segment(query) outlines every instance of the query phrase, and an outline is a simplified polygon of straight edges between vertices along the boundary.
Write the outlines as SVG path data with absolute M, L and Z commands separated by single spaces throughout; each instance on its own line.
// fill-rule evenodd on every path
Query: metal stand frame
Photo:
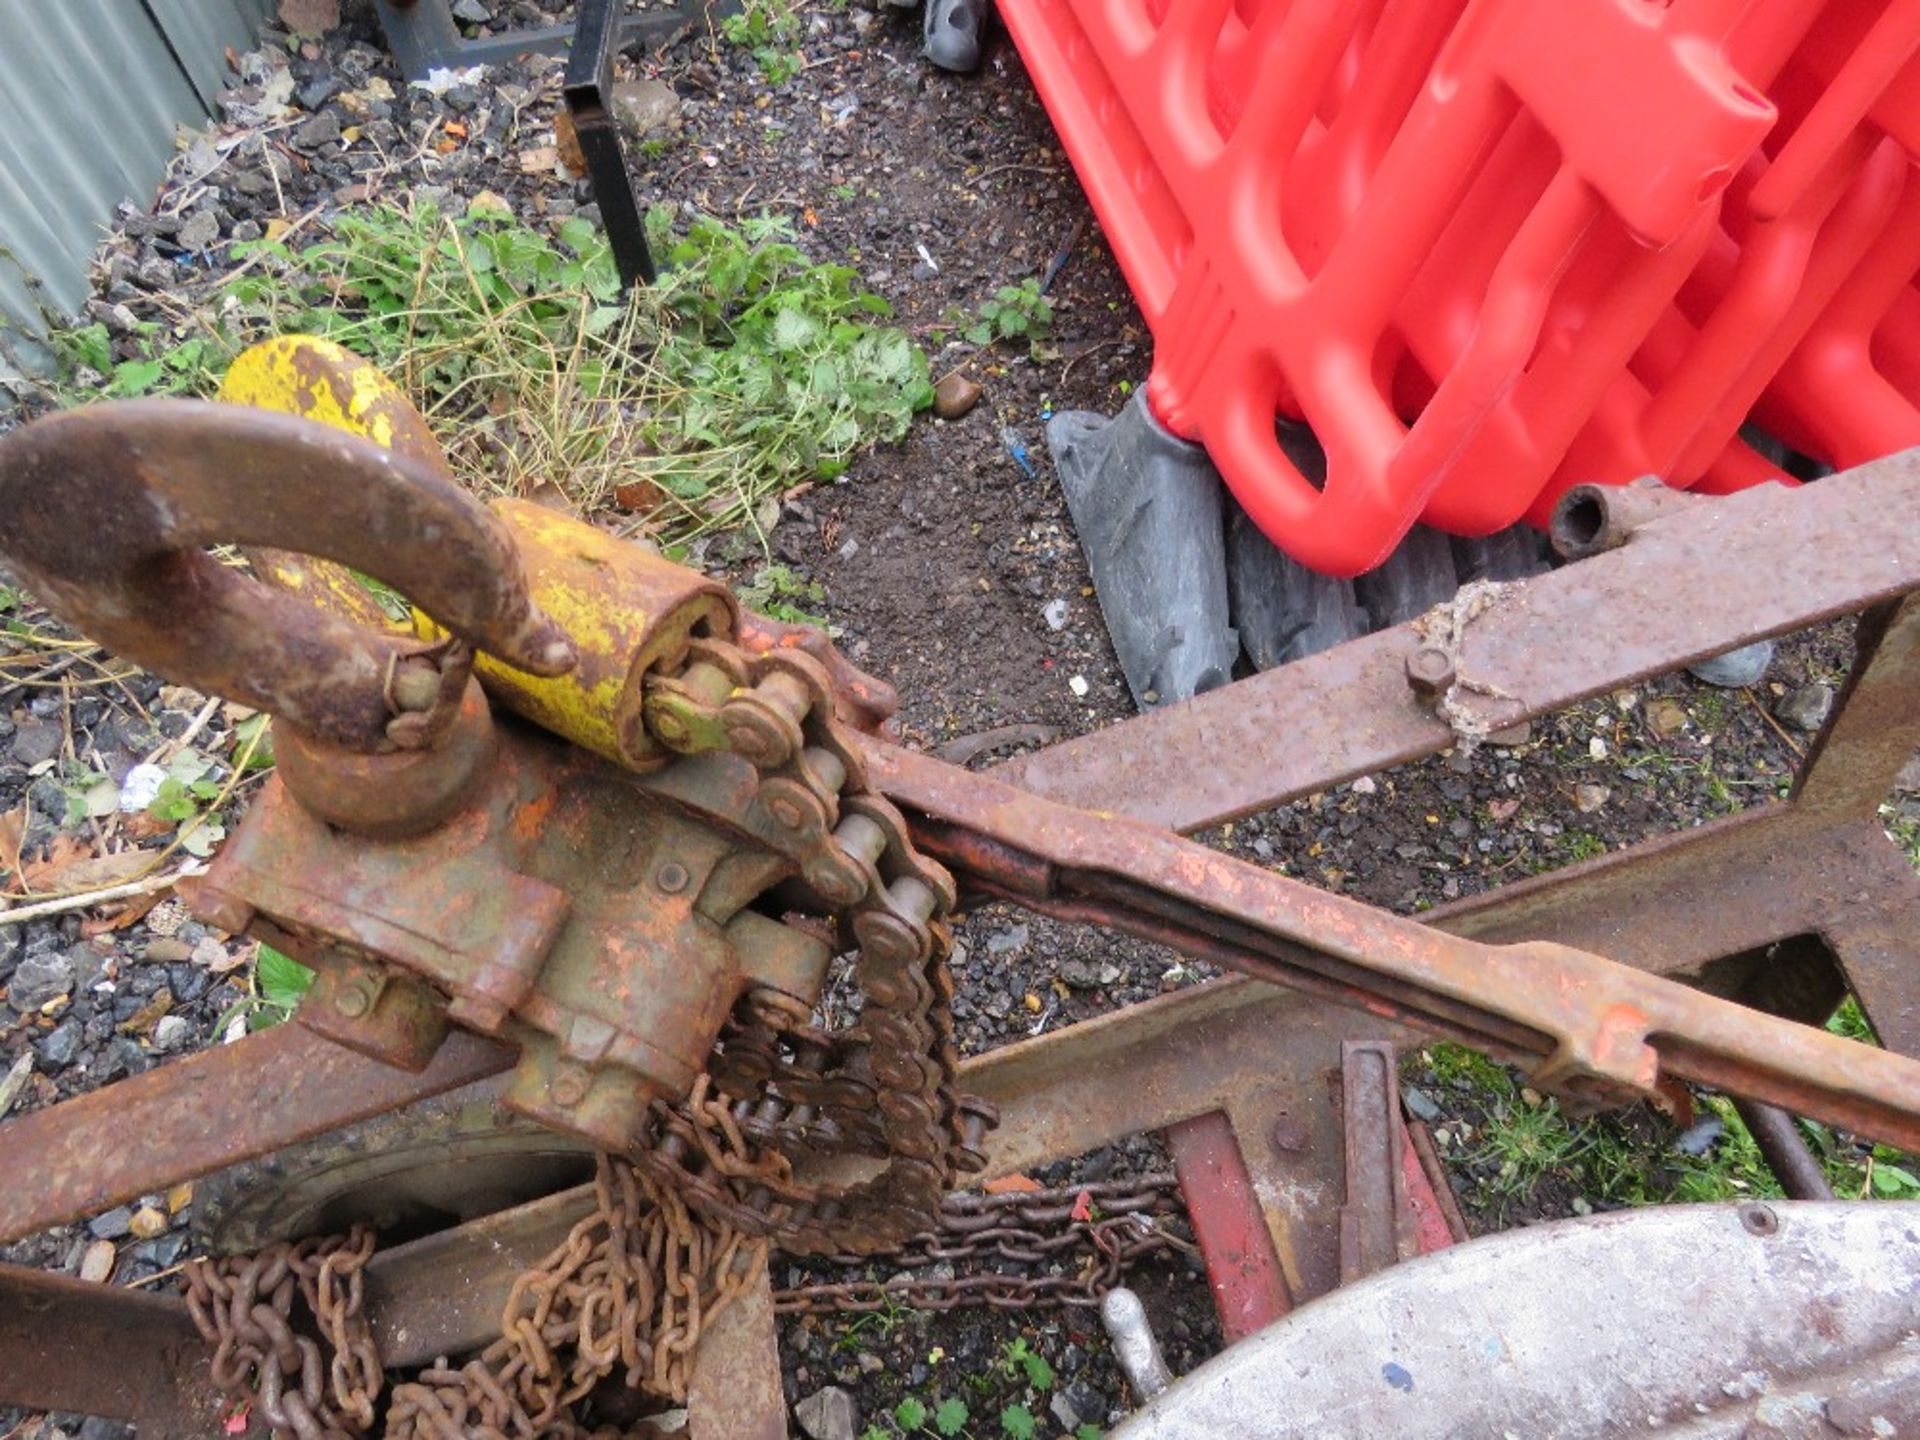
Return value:
M 452 15 L 449 0 L 374 0 L 374 9 L 398 64 L 409 81 L 423 79 L 432 69 L 501 63 L 525 53 L 558 54 L 567 52 L 576 33 L 573 26 L 542 27 L 476 39 L 463 38 Z M 649 9 L 622 18 L 614 48 L 630 43 L 663 44 L 681 28 L 710 13 L 706 0 L 686 0 L 671 9 Z

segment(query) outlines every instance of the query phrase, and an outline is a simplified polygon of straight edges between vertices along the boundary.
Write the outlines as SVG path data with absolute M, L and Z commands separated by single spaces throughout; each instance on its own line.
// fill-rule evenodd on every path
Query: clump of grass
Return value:
M 1677 1149 L 1674 1123 L 1647 1106 L 1586 1117 L 1568 1117 L 1553 1098 L 1535 1093 L 1511 1070 L 1466 1047 L 1436 1043 L 1408 1061 L 1449 1109 L 1465 1109 L 1474 1118 L 1471 1141 L 1455 1148 L 1449 1160 L 1463 1200 L 1498 1223 L 1540 1195 L 1577 1195 L 1595 1207 L 1779 1197 L 1779 1186 L 1730 1098 L 1719 1094 L 1694 1092 L 1695 1120 L 1718 1119 L 1721 1130 L 1698 1155 Z M 1801 1128 L 1837 1194 L 1844 1198 L 1912 1198 L 1920 1193 L 1920 1169 L 1912 1156 L 1802 1120 Z M 1833 1032 L 1874 1044 L 1872 1033 L 1856 1003 L 1850 997 L 1827 1024 Z
M 548 234 L 486 204 L 456 218 L 425 205 L 377 208 L 338 219 L 333 235 L 298 249 L 274 240 L 238 248 L 251 268 L 231 281 L 191 336 L 155 327 L 116 348 L 102 325 L 55 330 L 48 343 L 61 364 L 51 390 L 60 404 L 111 394 L 212 394 L 227 363 L 245 345 L 274 334 L 323 334 L 375 362 L 401 384 L 441 437 L 456 472 L 480 492 L 524 494 L 552 484 L 585 513 L 618 503 L 635 529 L 673 545 L 714 529 L 769 526 L 777 496 L 795 485 L 840 474 L 864 446 L 900 437 L 933 396 L 926 358 L 848 267 L 808 262 L 781 219 L 748 220 L 736 228 L 702 217 L 677 230 L 664 210 L 648 217 L 662 279 L 623 300 L 605 238 L 577 216 Z

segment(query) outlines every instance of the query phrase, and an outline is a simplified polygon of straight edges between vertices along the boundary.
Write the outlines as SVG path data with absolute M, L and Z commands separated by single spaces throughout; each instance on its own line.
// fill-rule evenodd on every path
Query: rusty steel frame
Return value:
M 231 1402 L 210 1383 L 207 1351 L 180 1298 L 91 1283 L 20 1266 L 0 1266 L 0 1400 L 32 1408 L 138 1422 L 140 1440 L 201 1440 L 223 1433 L 221 1421 Z M 264 1434 L 255 1426 L 245 1434 Z
M 1920 587 L 1920 460 L 1909 454 L 1796 491 L 1757 491 L 1660 517 L 1613 551 L 1525 584 L 1466 628 L 1458 662 L 1499 725 L 1510 724 L 1748 640 L 1878 605 L 1862 627 L 1861 661 L 1788 799 L 1443 907 L 1422 918 L 1437 930 L 1492 941 L 1560 941 L 1806 1019 L 1852 988 L 1890 1049 L 1920 1053 L 1920 882 L 1881 831 L 1874 813 L 1914 746 L 1920 711 L 1920 601 L 1884 604 Z M 1006 1172 L 1212 1113 L 1227 1117 L 1293 1303 L 1337 1284 L 1344 1139 L 1327 1092 L 1348 1041 L 1415 1043 L 1423 1033 L 1390 1018 L 1231 978 L 1134 1007 L 969 1061 L 962 1084 L 999 1104 L 1006 1120 L 988 1143 L 991 1171 Z M 990 785 L 962 796 L 1010 795 L 1015 809 L 1043 797 L 1191 831 L 1447 747 L 1454 731 L 1408 692 L 1405 659 L 1428 638 L 1408 625 L 998 768 L 1029 795 Z M 0 1234 L 19 1235 L 129 1199 L 176 1175 L 199 1173 L 505 1068 L 507 1054 L 458 1035 L 423 1077 L 396 1073 L 289 1027 L 166 1066 L 88 1098 L 12 1121 L 1 1134 L 25 1174 L 57 1160 L 56 1183 L 0 1195 Z M 958 834 L 937 766 L 877 743 L 868 748 L 890 797 L 921 815 L 930 838 Z M 330 1082 L 285 1086 L 269 1111 L 242 1077 L 274 1062 L 303 1064 Z M 1033 867 L 984 856 L 989 883 L 1032 885 Z M 766 1325 L 744 1325 L 715 1367 L 764 1348 Z M 164 1162 L 124 1149 L 131 1132 L 175 1147 Z M 1633 631 L 1595 640 L 1592 617 L 1631 615 Z M 393 1305 L 431 1301 L 426 1287 L 398 1286 Z M 1646 608 L 1643 596 L 1683 595 L 1683 603 Z M 406 1246 L 381 1257 L 375 1269 L 405 1264 Z M 197 1123 L 155 1129 L 171 1113 Z

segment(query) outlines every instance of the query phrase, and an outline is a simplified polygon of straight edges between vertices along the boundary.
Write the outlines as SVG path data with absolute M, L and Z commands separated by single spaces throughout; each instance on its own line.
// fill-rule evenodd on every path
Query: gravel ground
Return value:
M 977 77 L 942 76 L 918 59 L 918 15 L 853 6 L 804 6 L 803 72 L 772 87 L 744 51 L 694 33 L 633 69 L 649 86 L 655 127 L 634 157 L 643 196 L 732 219 L 771 210 L 792 217 L 813 257 L 851 263 L 915 332 L 936 342 L 1002 284 L 1050 276 L 1053 333 L 1031 353 L 945 341 L 934 373 L 958 370 L 985 387 L 982 403 L 959 421 L 920 420 L 904 443 L 865 456 L 843 481 L 790 500 L 771 539 L 777 558 L 824 589 L 823 609 L 853 659 L 900 687 L 908 740 L 997 760 L 968 737 L 1020 725 L 1030 745 L 1099 728 L 1132 713 L 1041 438 L 1052 408 L 1116 409 L 1147 369 L 1149 342 L 1012 47 L 996 34 Z M 1537 723 L 1524 743 L 1452 755 L 1359 781 L 1204 837 L 1284 873 L 1406 913 L 1775 796 L 1808 738 L 1800 722 L 1848 661 L 1850 629 L 1843 623 L 1788 641 L 1762 687 L 1726 693 L 1670 676 Z M 230 245 L 288 226 L 315 235 L 343 208 L 411 195 L 454 209 L 490 189 L 528 219 L 590 212 L 587 192 L 553 165 L 556 66 L 523 62 L 436 95 L 404 85 L 361 20 L 319 42 L 285 47 L 244 57 L 224 128 L 185 147 L 155 208 L 129 212 L 103 248 L 92 314 L 126 344 L 137 319 L 180 320 L 235 268 Z M 209 1042 L 218 1020 L 244 999 L 248 946 L 203 930 L 169 901 L 137 914 L 72 914 L 0 929 L 0 1065 L 34 1056 L 14 1110 L 33 1109 Z M 179 839 L 180 826 L 70 815 L 75 774 L 88 769 L 118 785 L 137 764 L 187 762 L 216 792 L 231 775 L 245 714 L 55 646 L 59 633 L 20 601 L 13 618 L 36 629 L 0 686 L 0 837 L 64 889 L 105 844 L 157 850 Z M 973 1312 L 863 1320 L 810 1317 L 784 1327 L 790 1399 L 844 1384 L 867 1420 L 964 1378 L 976 1418 L 1025 1402 L 1046 1420 L 1053 1395 L 1065 1396 L 1076 1420 L 1102 1424 L 1129 1403 L 1097 1327 L 1083 1314 Z M 971 1054 L 1207 977 L 1165 951 L 988 906 L 963 924 L 955 957 L 961 1046 Z M 8 1259 L 137 1284 L 188 1254 L 191 1195 L 179 1192 L 8 1248 Z M 1178 1371 L 1218 1348 L 1210 1304 L 1191 1263 L 1150 1265 L 1136 1279 Z M 1047 1183 L 1133 1173 L 1166 1163 L 1150 1138 L 1035 1176 Z M 1045 1394 L 999 1362 L 1016 1336 L 1051 1363 L 1056 1384 Z M 705 558 L 736 581 L 757 567 L 758 551 L 717 543 Z M 1508 1221 L 1568 1213 L 1576 1197 L 1554 1194 L 1508 1210 Z M 252 781 L 243 779 L 215 805 L 209 820 L 232 819 Z M 503 20 L 539 18 L 523 4 L 500 8 Z

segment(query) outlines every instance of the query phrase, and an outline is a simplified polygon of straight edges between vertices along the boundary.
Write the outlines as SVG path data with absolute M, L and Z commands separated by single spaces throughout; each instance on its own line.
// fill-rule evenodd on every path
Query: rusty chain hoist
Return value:
M 869 786 L 853 727 L 891 708 L 886 687 L 857 674 L 817 635 L 744 617 L 723 587 L 563 516 L 517 501 L 483 510 L 428 463 L 294 418 L 229 406 L 127 402 L 49 418 L 12 440 L 16 477 L 60 474 L 67 495 L 111 488 L 117 505 L 77 551 L 78 514 L 52 513 L 10 527 L 8 550 L 25 577 L 77 620 L 174 679 L 272 707 L 279 771 L 191 900 L 201 914 L 235 933 L 249 931 L 317 969 L 300 1022 L 392 1065 L 424 1067 L 452 1022 L 518 1044 L 522 1056 L 506 1104 L 621 1154 L 715 1219 L 798 1252 L 887 1248 L 923 1227 L 955 1176 L 976 1169 L 991 1110 L 954 1094 L 947 917 L 957 898 L 948 872 L 919 853 L 898 810 Z M 371 629 L 299 599 L 325 593 L 334 560 L 431 597 L 412 637 Z M 812 1023 L 830 960 L 850 952 L 863 1007 L 855 1024 L 834 1031 Z M 276 588 L 241 578 L 197 547 L 216 538 L 275 545 Z M 469 666 L 488 679 L 490 694 L 572 741 L 497 722 Z M 731 1107 L 701 1124 L 682 1102 L 703 1074 Z M 240 655 L 196 637 L 245 634 Z

